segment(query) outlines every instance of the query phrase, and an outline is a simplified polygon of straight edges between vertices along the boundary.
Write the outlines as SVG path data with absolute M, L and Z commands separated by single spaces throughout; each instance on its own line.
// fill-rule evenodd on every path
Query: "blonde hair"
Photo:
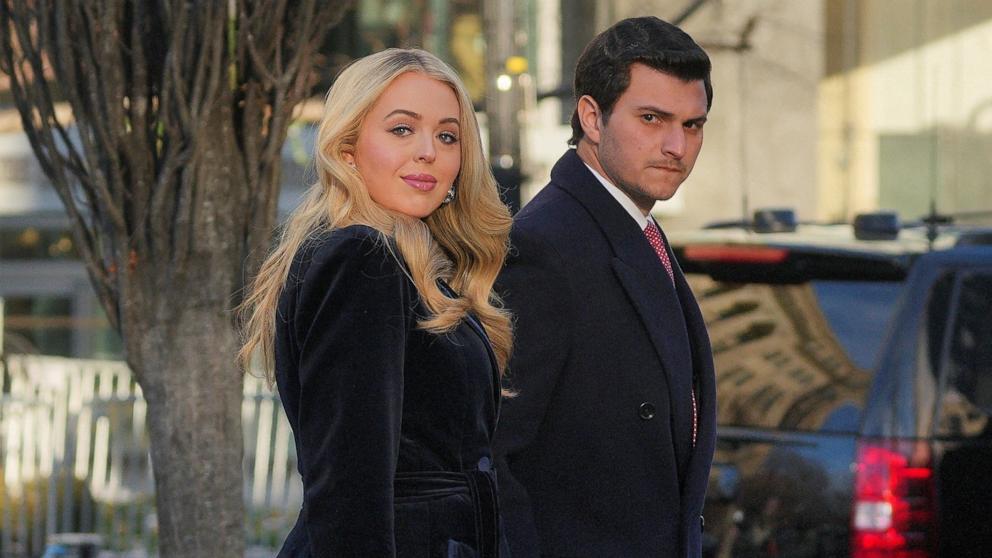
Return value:
M 254 354 L 258 351 L 267 379 L 273 380 L 275 323 L 278 301 L 287 280 L 290 266 L 298 250 L 306 241 L 325 231 L 361 223 L 377 230 L 387 248 L 393 238 L 419 294 L 431 314 L 418 327 L 436 333 L 451 331 L 471 310 L 483 324 L 492 344 L 501 374 L 510 355 L 512 335 L 510 321 L 492 288 L 506 256 L 511 219 L 507 208 L 499 198 L 497 185 L 486 162 L 471 100 L 454 71 L 434 55 L 417 49 L 388 49 L 357 60 L 340 73 L 328 93 L 318 130 L 314 163 L 318 177 L 285 224 L 278 243 L 262 265 L 240 309 L 243 341 L 238 360 L 247 371 Z M 408 72 L 418 72 L 451 86 L 459 102 L 461 166 L 455 182 L 456 197 L 422 220 L 387 209 L 373 201 L 356 169 L 345 162 L 344 154 L 353 154 L 362 123 L 381 94 L 398 76 Z M 447 280 L 460 297 L 456 299 L 446 297 L 436 285 L 439 278 Z

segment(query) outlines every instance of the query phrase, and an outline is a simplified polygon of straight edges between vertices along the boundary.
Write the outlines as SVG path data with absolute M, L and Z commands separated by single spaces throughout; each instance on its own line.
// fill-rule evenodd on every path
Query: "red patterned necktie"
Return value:
M 674 281 L 674 274 L 672 264 L 666 249 L 665 244 L 658 227 L 650 218 L 644 232 L 644 233 L 668 274 L 670 278 Z
M 649 219 L 647 225 L 644 230 L 644 233 L 655 252 L 674 284 L 674 273 L 672 264 L 659 229 L 653 220 Z M 692 409 L 692 445 L 695 446 L 697 437 L 698 418 L 697 404 L 694 387 L 691 391 Z

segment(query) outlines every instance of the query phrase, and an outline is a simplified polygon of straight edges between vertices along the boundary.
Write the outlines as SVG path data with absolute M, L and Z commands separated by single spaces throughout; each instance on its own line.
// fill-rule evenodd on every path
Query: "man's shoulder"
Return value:
M 522 256 L 526 259 L 538 259 L 547 258 L 548 265 L 553 261 L 575 261 L 593 256 L 589 250 L 598 245 L 594 240 L 603 234 L 595 220 L 587 211 L 585 207 L 552 181 L 540 192 L 515 216 L 511 233 L 511 246 L 510 261 L 516 260 L 516 256 Z
M 594 209 L 589 206 L 596 196 L 589 196 L 590 188 L 597 188 L 596 179 L 574 148 L 564 153 L 551 170 L 549 182 L 530 200 L 516 216 L 522 227 L 529 229 L 553 228 L 563 222 L 569 223 L 577 219 L 593 219 L 588 210 Z
M 568 201 L 570 196 L 557 184 L 553 181 L 550 181 L 541 188 L 522 208 L 514 218 L 529 218 L 533 215 L 540 215 L 544 216 L 553 215 L 560 213 L 567 213 L 569 209 Z
M 552 239 L 558 237 L 569 229 L 578 226 L 590 219 L 582 205 L 578 202 L 556 183 L 550 182 L 514 216 L 512 235 L 516 237 L 523 235 Z
M 515 216 L 515 220 L 533 226 L 544 223 L 552 224 L 562 220 L 569 220 L 585 215 L 586 211 L 583 205 L 575 195 L 574 188 L 559 177 L 553 176 Z

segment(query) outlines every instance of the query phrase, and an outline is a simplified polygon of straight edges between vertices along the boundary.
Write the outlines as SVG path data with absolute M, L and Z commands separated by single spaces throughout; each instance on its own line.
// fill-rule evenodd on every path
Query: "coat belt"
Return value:
M 426 500 L 460 494 L 470 495 L 473 504 L 479 558 L 499 558 L 499 513 L 495 475 L 493 471 L 474 470 L 461 472 L 438 471 L 397 472 L 394 478 L 394 497 L 408 501 L 422 499 Z

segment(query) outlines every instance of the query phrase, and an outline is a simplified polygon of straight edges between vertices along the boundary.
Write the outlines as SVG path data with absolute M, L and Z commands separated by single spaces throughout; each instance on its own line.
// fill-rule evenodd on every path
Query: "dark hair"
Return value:
M 586 47 L 577 62 L 574 81 L 574 95 L 576 101 L 584 95 L 590 95 L 597 103 L 606 122 L 616 102 L 630 84 L 630 66 L 634 63 L 641 63 L 654 69 L 686 81 L 703 80 L 707 98 L 707 110 L 711 107 L 713 94 L 710 79 L 711 64 L 707 54 L 690 36 L 677 27 L 653 16 L 646 16 L 622 20 L 596 36 Z M 576 110 L 572 114 L 571 124 L 573 132 L 568 144 L 576 146 L 584 134 Z

